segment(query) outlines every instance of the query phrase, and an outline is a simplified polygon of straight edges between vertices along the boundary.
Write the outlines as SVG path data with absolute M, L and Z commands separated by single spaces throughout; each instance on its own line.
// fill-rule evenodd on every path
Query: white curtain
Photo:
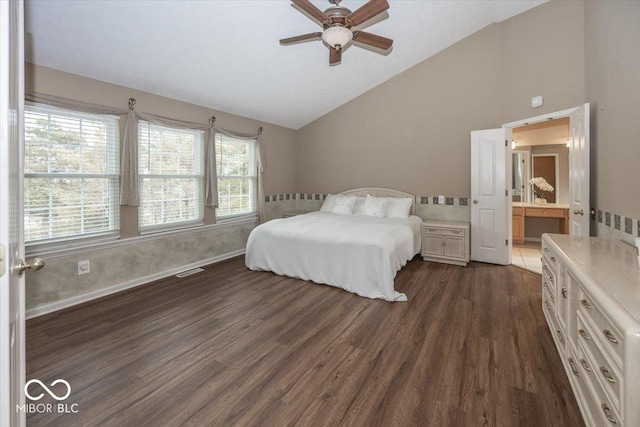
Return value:
M 217 170 L 215 146 L 215 136 L 216 132 L 213 126 L 206 133 L 205 169 L 204 173 L 205 185 L 205 206 L 209 206 L 214 208 L 218 208 L 218 195 L 217 174 Z
M 73 100 L 46 94 L 35 93 L 33 94 L 25 94 L 25 100 L 35 102 L 69 110 L 97 114 L 102 114 L 122 116 L 127 115 L 128 109 L 104 106 L 96 104 Z
M 121 154 L 120 161 L 121 159 L 120 200 L 120 205 L 135 206 L 139 206 L 138 164 L 138 134 L 137 119 L 135 111 L 129 110 L 127 116 L 124 129 Z
M 266 158 L 264 150 L 264 146 L 262 142 L 262 126 L 259 130 L 258 137 L 256 141 L 258 154 L 258 221 L 260 224 L 264 222 L 265 215 L 264 210 L 264 206 L 265 200 L 263 184 L 263 175 L 266 169 Z

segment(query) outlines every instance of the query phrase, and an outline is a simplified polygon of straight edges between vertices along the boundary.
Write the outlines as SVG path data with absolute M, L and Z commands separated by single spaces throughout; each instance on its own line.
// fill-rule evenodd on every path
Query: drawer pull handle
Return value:
M 616 381 L 613 377 L 609 372 L 607 368 L 603 366 L 600 366 L 600 370 L 606 380 L 611 383 L 616 383 Z
M 592 307 L 588 300 L 584 299 L 582 299 L 581 302 L 582 306 L 586 308 L 587 309 L 591 309 Z
M 556 260 L 556 258 L 552 256 L 550 259 L 551 259 L 551 261 L 555 262 Z
M 582 329 L 579 329 L 578 332 L 581 337 L 586 340 L 589 340 L 590 338 L 588 334 Z
M 550 276 L 547 276 L 550 282 L 553 283 L 553 277 L 549 275 Z
M 562 287 L 562 292 L 561 290 L 562 296 L 566 299 L 567 297 L 567 291 L 566 287 Z
M 602 403 L 601 406 L 604 413 L 607 419 L 610 423 L 615 424 L 617 423 L 611 411 L 611 410 L 606 403 Z
M 580 359 L 580 362 L 583 368 L 584 369 L 589 372 L 591 371 L 591 369 L 585 359 Z
M 565 342 L 565 341 L 562 335 L 560 330 L 559 329 L 556 331 L 557 333 L 560 341 L 563 345 Z
M 574 361 L 572 358 L 568 358 L 569 363 L 572 371 L 575 376 L 578 377 L 579 377 L 579 373 L 575 366 Z
M 617 345 L 618 341 L 612 333 L 608 330 L 603 330 L 603 332 L 606 338 L 611 342 Z

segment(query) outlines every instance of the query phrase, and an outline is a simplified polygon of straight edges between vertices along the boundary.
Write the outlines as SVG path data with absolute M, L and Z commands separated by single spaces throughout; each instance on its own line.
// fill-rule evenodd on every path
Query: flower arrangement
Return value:
M 554 187 L 549 184 L 543 177 L 534 177 L 528 182 L 535 187 L 533 188 L 535 197 L 541 199 L 545 199 L 545 192 L 554 192 Z

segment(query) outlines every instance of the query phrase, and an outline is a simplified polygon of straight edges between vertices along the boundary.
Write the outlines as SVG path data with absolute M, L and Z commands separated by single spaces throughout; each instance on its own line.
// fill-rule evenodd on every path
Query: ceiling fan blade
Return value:
M 314 32 L 316 33 L 311 33 L 303 35 L 287 38 L 279 40 L 281 45 L 293 44 L 307 41 L 318 40 L 322 38 L 322 33 L 320 32 Z
M 292 2 L 307 13 L 312 17 L 318 21 L 322 22 L 329 19 L 327 15 L 319 9 L 308 0 L 292 0 Z
M 356 26 L 361 24 L 390 8 L 387 0 L 370 0 L 370 1 L 346 17 Z
M 353 41 L 361 43 L 380 49 L 384 50 L 388 50 L 393 44 L 393 40 L 380 36 L 366 32 L 362 31 L 355 31 L 353 34 Z
M 329 47 L 330 55 L 330 65 L 333 65 L 341 62 L 341 57 L 342 49 L 339 50 L 332 47 Z

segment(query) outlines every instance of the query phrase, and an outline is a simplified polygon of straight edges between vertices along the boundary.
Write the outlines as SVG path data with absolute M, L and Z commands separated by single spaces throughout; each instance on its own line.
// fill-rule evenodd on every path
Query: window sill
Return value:
M 222 221 L 215 224 L 196 226 L 181 229 L 142 235 L 135 237 L 123 239 L 119 238 L 107 241 L 103 240 L 99 242 L 94 241 L 89 243 L 75 245 L 72 247 L 64 247 L 48 248 L 30 252 L 26 255 L 44 257 L 48 259 L 53 259 L 75 254 L 85 253 L 94 250 L 100 250 L 113 248 L 167 238 L 173 236 L 184 235 L 194 233 L 200 233 L 206 231 L 233 226 L 245 224 L 255 223 L 258 218 L 254 215 L 250 217 L 235 218 L 231 220 Z
M 219 224 L 225 224 L 229 222 L 237 221 L 252 220 L 257 220 L 257 213 L 248 213 L 250 214 L 228 215 L 230 216 L 221 217 L 217 217 L 216 219 L 216 223 Z

